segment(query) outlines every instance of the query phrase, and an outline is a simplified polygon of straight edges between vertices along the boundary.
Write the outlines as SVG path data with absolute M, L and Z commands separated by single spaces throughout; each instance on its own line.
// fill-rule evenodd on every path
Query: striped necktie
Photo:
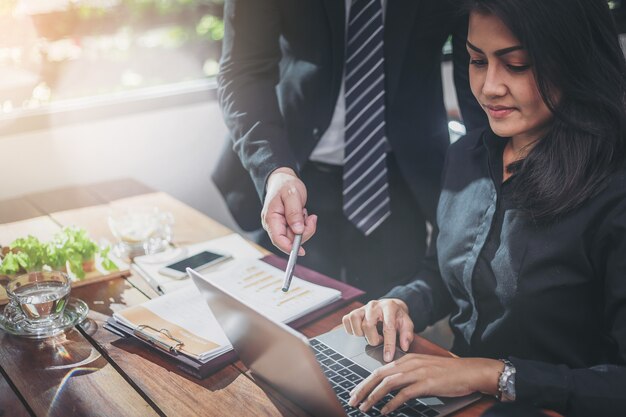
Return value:
M 345 150 L 343 180 L 343 214 L 367 237 L 391 214 L 387 175 L 386 154 L 384 68 L 383 41 L 383 18 L 381 0 L 353 0 L 349 14 L 345 71 L 345 104 L 346 108 L 345 129 Z

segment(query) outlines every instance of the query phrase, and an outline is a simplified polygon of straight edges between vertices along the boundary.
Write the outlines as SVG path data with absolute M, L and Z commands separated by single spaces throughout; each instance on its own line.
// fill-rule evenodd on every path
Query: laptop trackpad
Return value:
M 336 351 L 348 358 L 352 358 L 364 352 L 368 345 L 365 338 L 347 334 L 343 328 L 338 328 L 316 337 L 319 340 Z
M 351 358 L 354 362 L 371 372 L 381 366 L 386 364 L 383 359 L 383 345 L 373 347 L 369 345 L 364 352 L 357 356 Z M 397 347 L 395 353 L 393 360 L 397 360 L 406 354 L 399 349 Z
M 339 328 L 319 336 L 316 338 L 343 355 L 349 358 L 359 365 L 371 372 L 375 369 L 385 364 L 383 360 L 383 346 L 370 346 L 364 337 L 348 335 L 343 328 Z M 398 359 L 405 354 L 400 349 L 396 348 L 394 360 Z

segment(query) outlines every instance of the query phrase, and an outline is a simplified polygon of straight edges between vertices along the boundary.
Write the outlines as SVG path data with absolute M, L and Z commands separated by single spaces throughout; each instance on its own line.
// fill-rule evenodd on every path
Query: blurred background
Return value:
M 158 190 L 165 191 L 231 227 L 235 227 L 209 176 L 226 134 L 215 96 L 215 77 L 221 52 L 223 0 L 0 0 L 0 176 L 3 180 L 0 189 L 0 200 L 42 190 L 125 177 L 134 178 Z
M 158 190 L 165 191 L 232 228 L 238 230 L 210 179 L 210 174 L 225 138 L 226 132 L 215 96 L 215 81 L 221 49 L 223 0 L 0 0 L 0 179 L 0 199 L 61 187 L 126 177 L 134 178 Z M 452 139 L 463 133 L 453 91 L 450 62 L 442 64 Z M 621 32 L 626 32 L 624 10 L 620 0 L 609 1 Z

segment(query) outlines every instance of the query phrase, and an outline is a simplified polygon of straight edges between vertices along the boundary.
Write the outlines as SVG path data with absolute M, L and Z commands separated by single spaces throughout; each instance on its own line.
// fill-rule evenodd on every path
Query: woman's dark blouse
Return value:
M 516 366 L 516 388 L 518 400 L 553 409 L 567 415 L 586 416 L 626 415 L 626 172 L 615 173 L 599 193 L 580 207 L 548 225 L 536 225 L 524 211 L 517 208 L 511 198 L 515 176 L 502 183 L 502 154 L 506 141 L 488 131 L 471 133 L 452 145 L 448 153 L 438 210 L 439 231 L 436 246 L 416 280 L 409 285 L 394 288 L 386 297 L 400 298 L 407 302 L 417 331 L 449 314 L 455 340 L 453 351 L 462 356 L 509 358 Z

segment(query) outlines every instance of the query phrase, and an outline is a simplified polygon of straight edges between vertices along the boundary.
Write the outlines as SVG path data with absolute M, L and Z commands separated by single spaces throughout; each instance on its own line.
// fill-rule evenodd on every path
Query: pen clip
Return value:
M 133 330 L 133 334 L 139 338 L 157 347 L 162 350 L 175 354 L 180 353 L 180 349 L 185 345 L 181 340 L 174 337 L 171 334 L 167 329 L 160 329 L 160 330 L 148 325 L 140 325 L 135 329 Z M 169 343 L 161 339 L 155 335 L 154 336 L 145 331 L 147 329 L 159 335 L 164 336 L 173 342 Z

